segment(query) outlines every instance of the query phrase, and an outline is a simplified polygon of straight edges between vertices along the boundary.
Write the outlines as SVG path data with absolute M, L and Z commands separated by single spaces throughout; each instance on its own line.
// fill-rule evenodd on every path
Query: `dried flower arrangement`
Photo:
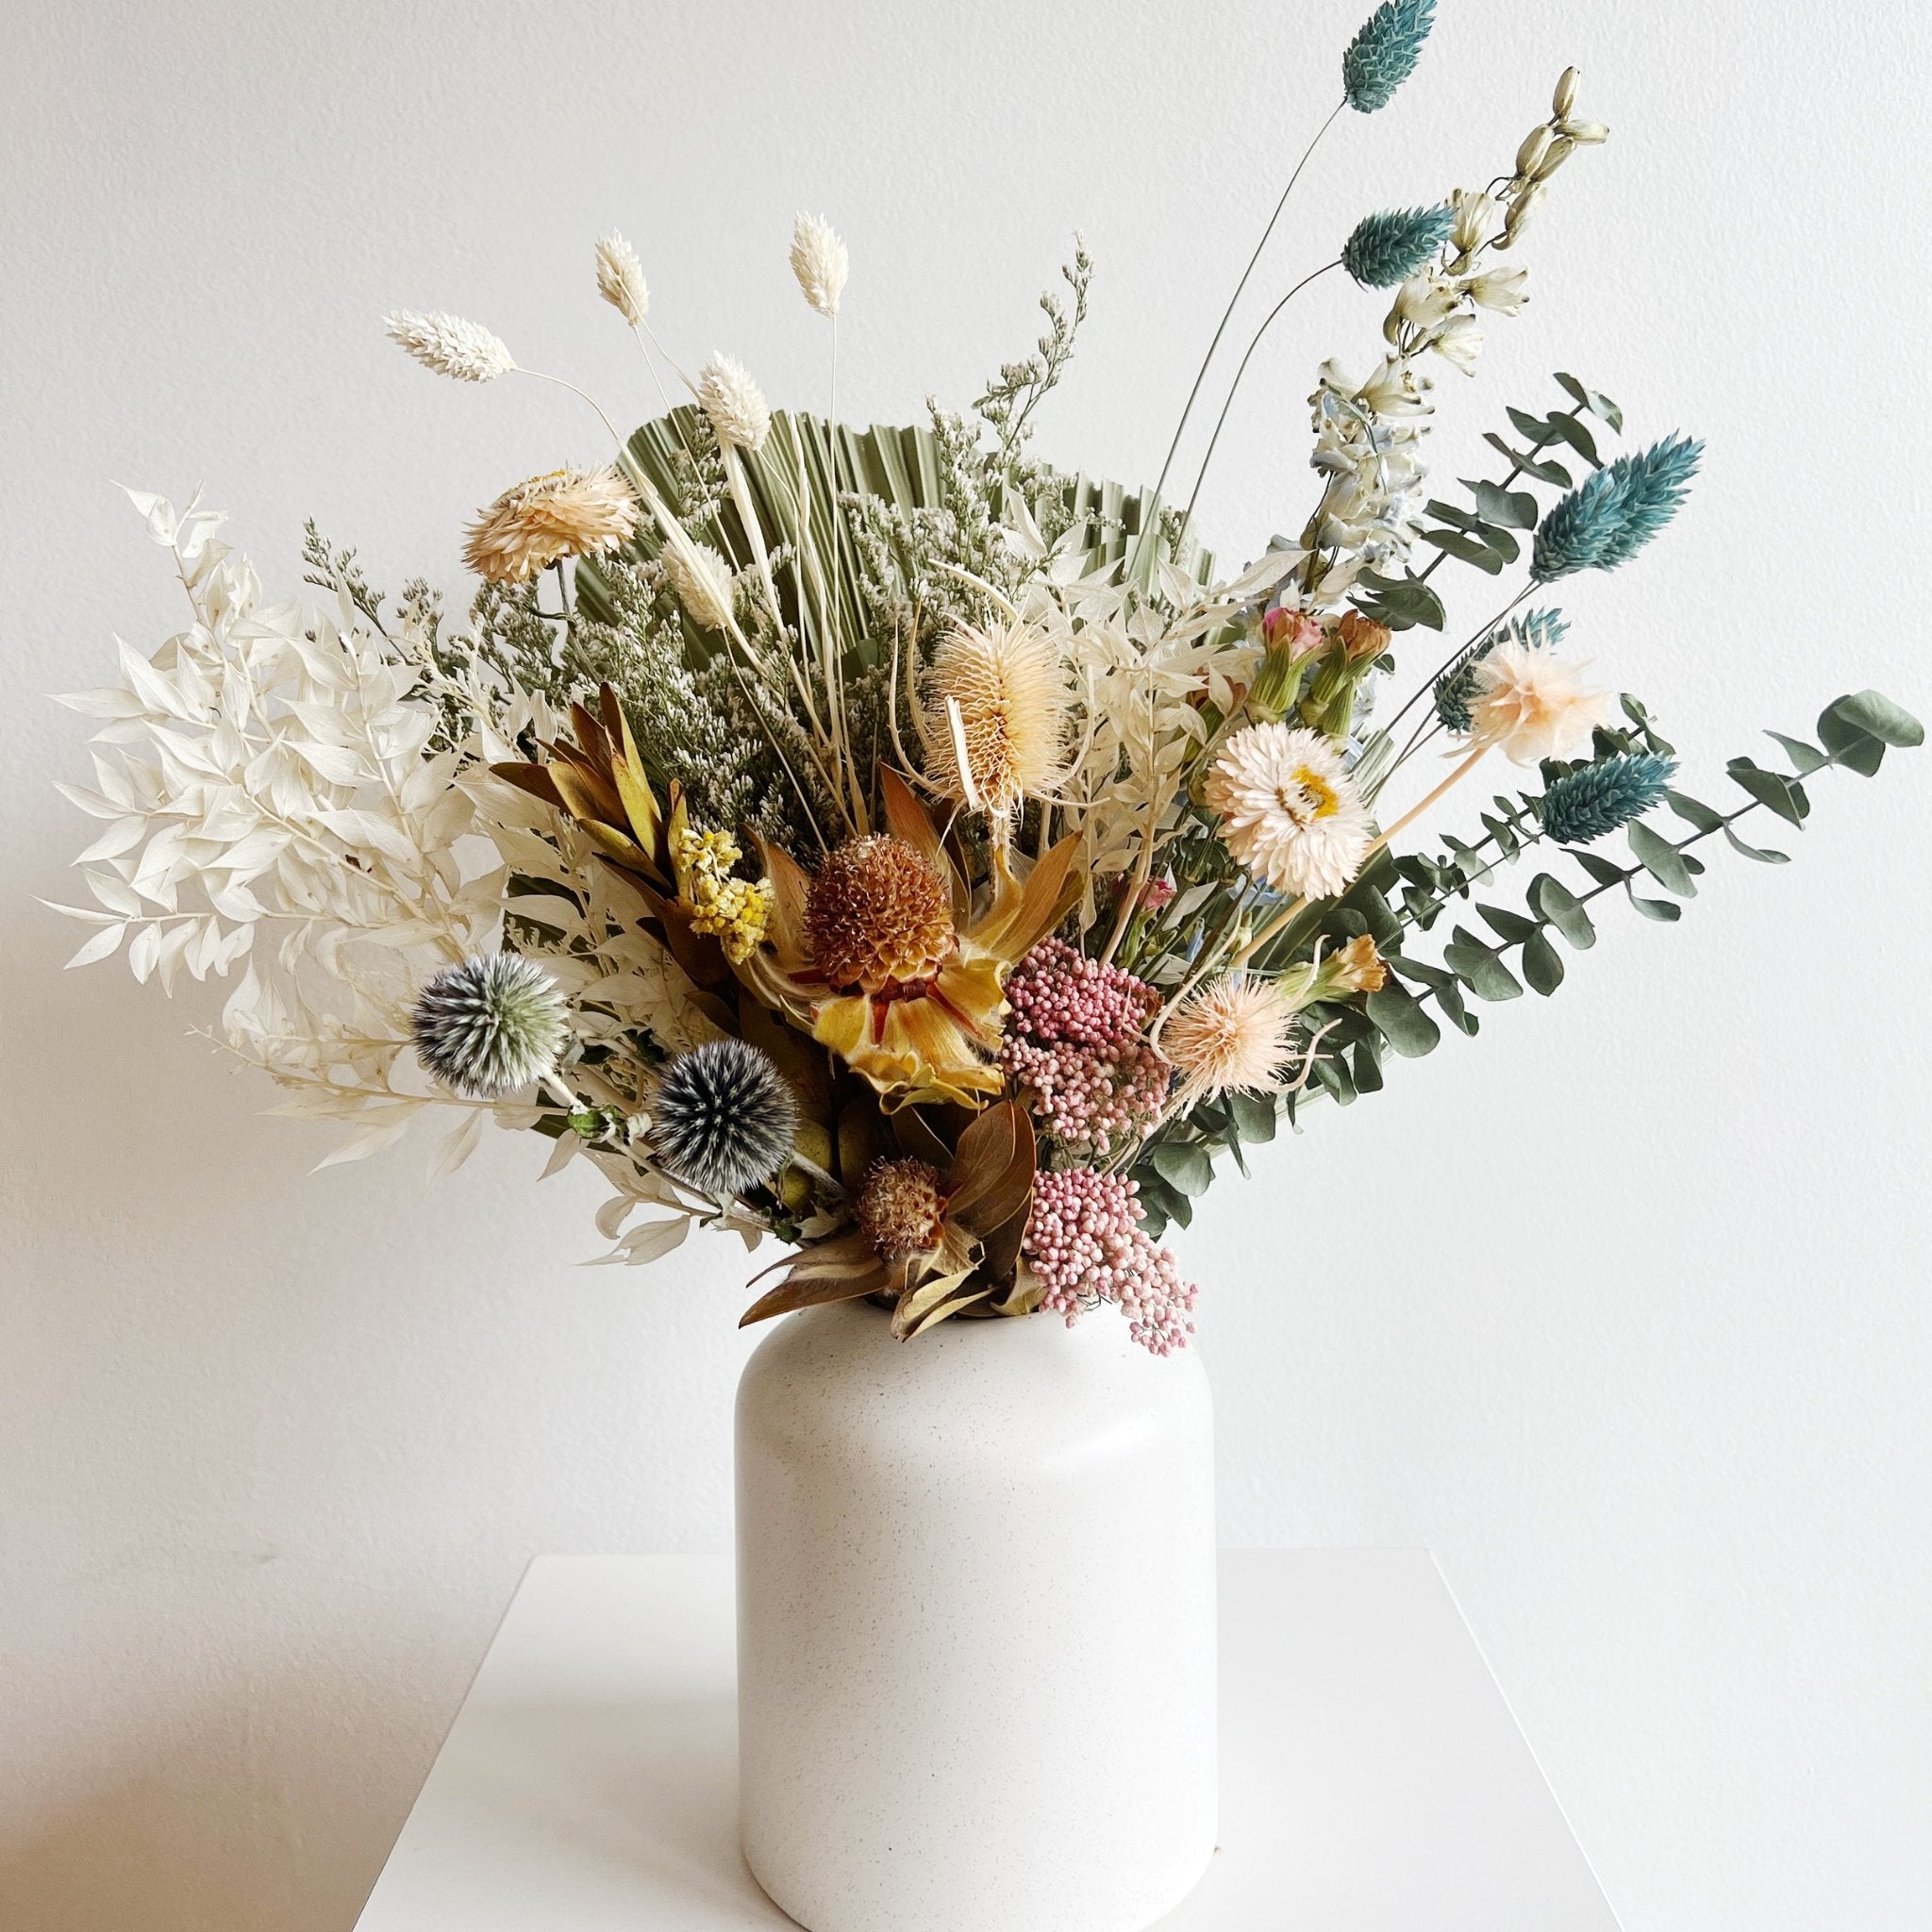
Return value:
M 966 418 L 860 432 L 837 422 L 837 333 L 848 253 L 823 220 L 798 219 L 790 256 L 800 291 L 830 329 L 829 414 L 774 413 L 743 367 L 716 355 L 688 380 L 653 336 L 642 267 L 619 235 L 596 243 L 596 291 L 692 399 L 619 438 L 611 460 L 520 482 L 479 514 L 465 557 L 483 582 L 461 630 L 417 582 L 393 611 L 310 526 L 306 556 L 322 607 L 270 601 L 204 509 L 133 499 L 179 572 L 192 621 L 148 658 L 122 646 L 120 685 L 70 699 L 120 751 L 68 794 L 106 827 L 81 858 L 95 931 L 74 964 L 126 950 L 138 979 L 239 974 L 216 1037 L 285 1090 L 283 1111 L 349 1124 L 340 1161 L 389 1145 L 423 1112 L 454 1113 L 439 1171 L 468 1156 L 487 1117 L 595 1164 L 616 1191 L 598 1219 L 617 1260 L 649 1261 L 703 1224 L 792 1245 L 745 1321 L 839 1298 L 873 1297 L 905 1338 L 947 1319 L 1118 1307 L 1156 1353 L 1184 1345 L 1196 1295 L 1157 1242 L 1215 1173 L 1324 1093 L 1341 1104 L 1383 1088 L 1385 1062 L 1478 1028 L 1470 1003 L 1554 991 L 1607 892 L 1674 921 L 1716 835 L 1747 858 L 1777 860 L 1737 829 L 1755 811 L 1802 826 L 1818 772 L 1871 773 L 1921 727 L 1875 692 L 1837 699 L 1807 741 L 1775 735 L 1790 769 L 1733 758 L 1728 810 L 1674 789 L 1675 758 L 1642 704 L 1588 689 L 1557 608 L 1522 607 L 1570 574 L 1622 566 L 1672 520 L 1697 468 L 1700 445 L 1677 436 L 1606 459 L 1621 410 L 1568 374 L 1558 405 L 1490 438 L 1507 468 L 1454 503 L 1424 491 L 1431 360 L 1472 372 L 1484 322 L 1524 306 L 1520 244 L 1562 165 L 1607 133 L 1578 114 L 1574 69 L 1502 177 L 1437 206 L 1369 214 L 1325 268 L 1395 294 L 1367 376 L 1323 364 L 1311 397 L 1317 498 L 1297 537 L 1224 580 L 1164 490 L 1236 302 L 1222 320 L 1155 488 L 1135 492 L 1055 470 L 1026 454 L 1034 412 L 1065 369 L 1088 299 L 1090 263 L 1077 253 L 1036 354 L 1004 368 Z M 1522 587 L 1391 708 L 1397 645 L 1447 626 L 1434 577 L 1450 561 L 1499 577 L 1528 550 Z M 1385 0 L 1345 52 L 1341 109 L 1379 109 L 1417 65 L 1434 0 Z M 394 314 L 388 333 L 426 369 L 474 384 L 525 372 L 491 331 L 446 315 Z M 1397 842 L 1495 752 L 1538 777 L 1434 850 Z M 1474 901 L 1474 890 L 1538 846 L 1575 872 L 1537 871 L 1515 907 Z M 1479 918 L 1424 956 L 1457 900 Z M 1413 760 L 1441 745 L 1447 774 L 1417 788 Z

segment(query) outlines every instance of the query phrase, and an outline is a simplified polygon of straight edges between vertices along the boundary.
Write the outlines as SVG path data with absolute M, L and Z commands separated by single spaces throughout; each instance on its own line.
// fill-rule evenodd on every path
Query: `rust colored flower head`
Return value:
M 464 554 L 469 568 L 491 582 L 523 583 L 561 558 L 592 555 L 616 549 L 633 534 L 639 518 L 638 505 L 621 475 L 610 465 L 586 470 L 562 469 L 518 484 L 487 508 L 470 529 Z
M 1357 610 L 1351 609 L 1343 614 L 1337 626 L 1337 635 L 1350 662 L 1370 660 L 1382 655 L 1391 645 L 1392 635 L 1389 628 L 1368 618 Z
M 892 1264 L 939 1248 L 944 1240 L 944 1198 L 940 1190 L 938 1170 L 917 1158 L 877 1159 L 871 1165 L 854 1206 L 859 1226 L 881 1259 Z
M 869 994 L 931 979 L 958 946 L 946 885 L 937 867 L 912 844 L 882 833 L 848 842 L 828 855 L 810 882 L 806 908 L 806 941 L 814 963 L 827 984 L 840 991 L 857 989 Z

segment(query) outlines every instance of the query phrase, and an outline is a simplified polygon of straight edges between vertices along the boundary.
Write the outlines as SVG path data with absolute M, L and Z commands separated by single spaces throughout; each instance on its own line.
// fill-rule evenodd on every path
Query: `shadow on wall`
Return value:
M 250 1630 L 264 1646 L 315 1577 L 281 1576 L 265 1588 L 233 1587 L 232 1573 L 203 1581 L 198 1607 L 175 1591 L 175 1615 L 154 1619 L 129 1602 L 126 1616 L 147 1625 L 108 1666 L 122 1694 L 97 1697 L 69 1753 L 90 1752 L 100 1774 L 92 1783 L 78 1766 L 60 1782 L 86 1793 L 46 1806 L 21 1792 L 39 1820 L 0 1837 L 0 1924 L 9 1932 L 345 1932 L 355 1923 L 488 1641 L 493 1615 L 475 1628 L 399 1631 L 376 1618 L 344 1618 L 325 1634 L 309 1629 L 300 1661 L 269 1672 L 249 1666 L 243 1654 Z M 233 1683 L 198 1703 L 180 1701 L 158 1709 L 151 1689 L 168 1668 L 164 1650 L 191 1636 L 233 1658 Z M 136 1578 L 102 1585 L 124 1598 L 144 1595 Z M 451 1601 L 478 1594 L 468 1576 Z M 500 1581 L 495 1601 L 507 1599 L 513 1577 Z

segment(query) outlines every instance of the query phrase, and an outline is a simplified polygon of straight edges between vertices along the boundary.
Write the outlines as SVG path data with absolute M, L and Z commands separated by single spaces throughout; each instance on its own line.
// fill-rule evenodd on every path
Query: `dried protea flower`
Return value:
M 449 314 L 396 310 L 384 318 L 386 333 L 422 365 L 441 375 L 470 382 L 485 382 L 516 370 L 517 365 L 506 344 L 494 334 L 478 325 Z
M 726 1199 L 774 1178 L 791 1160 L 798 1121 L 797 1098 L 773 1059 L 760 1049 L 736 1039 L 709 1041 L 672 1060 L 659 1078 L 653 1110 L 652 1139 L 660 1159 L 670 1172 L 716 1198 Z
M 666 576 L 687 613 L 701 628 L 720 630 L 727 628 L 732 620 L 734 574 L 724 557 L 711 546 L 693 542 L 688 553 L 683 546 L 667 545 L 661 555 Z
M 568 1035 L 564 998 L 554 978 L 541 965 L 514 954 L 503 953 L 473 958 L 441 972 L 424 987 L 410 1018 L 420 1061 L 426 1071 L 459 1093 L 491 1099 L 522 1089 L 552 1070 Z
M 596 242 L 595 250 L 598 292 L 601 298 L 617 309 L 633 328 L 641 326 L 648 309 L 648 291 L 640 258 L 623 235 L 614 231 Z
M 841 991 L 856 988 L 869 994 L 931 979 L 958 944 L 945 881 L 931 861 L 913 845 L 883 833 L 851 841 L 828 854 L 810 882 L 806 908 L 806 940 L 815 964 L 828 985 Z
M 1161 1034 L 1161 1050 L 1182 1074 L 1177 1099 L 1183 1110 L 1197 1101 L 1231 1091 L 1265 1091 L 1275 1087 L 1296 1058 L 1293 1037 L 1296 1024 L 1293 1007 L 1273 982 L 1235 974 L 1214 981 L 1190 994 L 1171 1014 Z
M 944 1241 L 944 1198 L 940 1190 L 938 1170 L 917 1158 L 877 1159 L 870 1166 L 854 1206 L 858 1224 L 881 1259 L 891 1263 L 938 1249 Z
M 823 217 L 815 218 L 801 212 L 796 218 L 790 254 L 791 267 L 810 308 L 828 319 L 835 317 L 849 273 L 849 257 L 845 246 Z
M 469 531 L 464 555 L 469 567 L 490 581 L 507 584 L 524 582 L 559 558 L 612 551 L 629 539 L 638 525 L 638 507 L 625 482 L 613 467 L 602 466 L 588 470 L 564 469 L 525 481 L 504 493 L 483 512 Z
M 758 452 L 770 429 L 770 410 L 755 381 L 743 367 L 726 355 L 714 354 L 700 370 L 697 386 L 699 402 L 720 444 Z
M 958 625 L 940 642 L 926 679 L 924 736 L 930 752 L 928 775 L 945 793 L 991 815 L 996 835 L 1005 835 L 1024 799 L 1048 793 L 1064 776 L 1067 729 L 1071 700 L 1063 660 L 1054 641 L 1041 631 L 1017 621 L 992 633 Z

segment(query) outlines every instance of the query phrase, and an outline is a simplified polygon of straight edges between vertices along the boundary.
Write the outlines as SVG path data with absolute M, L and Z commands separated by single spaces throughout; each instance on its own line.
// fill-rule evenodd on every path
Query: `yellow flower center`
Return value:
M 1291 774 L 1293 784 L 1277 789 L 1277 804 L 1300 824 L 1331 815 L 1338 809 L 1340 800 L 1335 789 L 1320 774 L 1305 765 L 1296 768 Z

